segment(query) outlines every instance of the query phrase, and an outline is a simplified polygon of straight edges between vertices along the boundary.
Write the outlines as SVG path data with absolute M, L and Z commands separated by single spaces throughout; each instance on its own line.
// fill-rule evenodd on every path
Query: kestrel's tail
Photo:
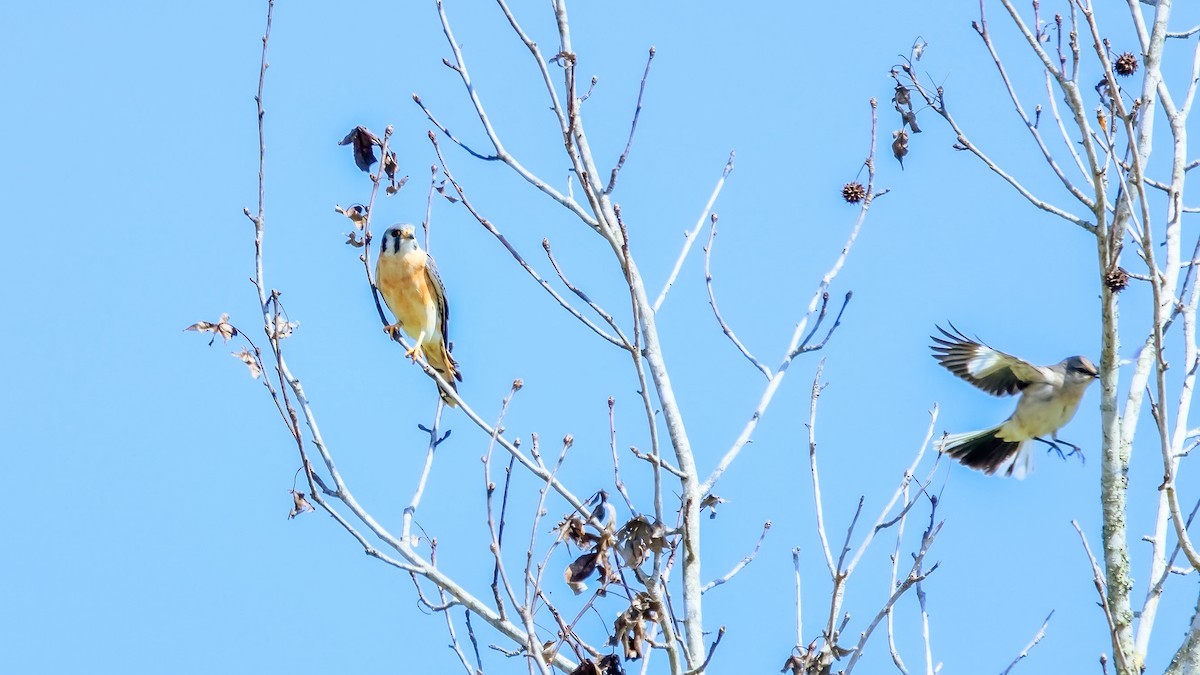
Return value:
M 457 363 L 446 349 L 442 343 L 425 344 L 422 350 L 429 365 L 440 374 L 442 378 L 448 384 L 450 389 L 457 392 L 456 381 L 462 381 L 462 377 L 458 370 Z M 444 391 L 440 391 L 443 400 L 449 407 L 456 407 L 457 403 Z
M 940 451 L 968 467 L 982 471 L 989 475 L 999 473 L 1021 479 L 1033 470 L 1033 457 L 1028 440 L 1020 441 L 1003 440 L 999 435 L 1003 425 L 980 431 L 948 435 L 942 440 Z

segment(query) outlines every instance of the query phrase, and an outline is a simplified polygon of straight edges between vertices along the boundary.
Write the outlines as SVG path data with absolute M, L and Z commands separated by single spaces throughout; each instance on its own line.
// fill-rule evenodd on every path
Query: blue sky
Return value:
M 116 5 L 9 3 L 0 10 L 7 104 L 0 113 L 7 151 L 0 172 L 9 219 L 0 276 L 5 288 L 0 422 L 5 430 L 10 515 L 0 527 L 8 552 L 0 560 L 0 648 L 14 672 L 273 672 L 309 668 L 356 672 L 446 672 L 459 667 L 448 649 L 443 618 L 420 613 L 410 579 L 371 559 L 324 514 L 286 519 L 297 454 L 264 391 L 223 348 L 180 328 L 227 312 L 257 340 L 251 228 L 241 209 L 256 205 L 257 148 L 254 105 L 265 3 L 130 3 Z M 750 446 L 715 490 L 730 502 L 704 524 L 705 578 L 720 576 L 752 549 L 763 520 L 774 524 L 755 562 L 707 598 L 706 628 L 728 627 L 714 670 L 777 671 L 795 640 L 791 548 L 801 547 L 807 638 L 827 605 L 829 582 L 814 533 L 805 430 L 812 373 L 827 358 L 817 429 L 829 532 L 839 540 L 860 494 L 877 514 L 920 445 L 936 402 L 938 432 L 978 428 L 1002 420 L 1012 409 L 957 380 L 928 357 L 929 334 L 944 321 L 1036 363 L 1099 353 L 1095 247 L 1085 232 L 1033 209 L 969 156 L 951 150 L 952 134 L 927 110 L 902 171 L 889 155 L 891 67 L 919 35 L 930 43 L 920 69 L 945 89 L 954 113 L 978 143 L 1049 198 L 1067 203 L 1015 116 L 971 23 L 973 9 L 871 1 L 852 3 L 702 3 L 685 12 L 673 3 L 577 3 L 570 9 L 580 73 L 600 78 L 584 109 L 593 150 L 609 166 L 623 149 L 648 47 L 657 47 L 633 150 L 615 191 L 651 293 L 659 289 L 732 150 L 736 165 L 716 205 L 720 230 L 712 262 L 720 309 L 752 352 L 774 368 L 817 283 L 836 256 L 858 212 L 840 200 L 841 185 L 857 176 L 868 146 L 869 98 L 880 99 L 879 198 L 832 293 L 855 295 L 828 349 L 797 360 Z M 433 154 L 413 92 L 473 148 L 488 147 L 460 83 L 440 61 L 450 55 L 432 2 L 363 3 L 281 3 L 276 10 L 267 87 L 267 280 L 300 328 L 285 346 L 352 490 L 381 520 L 396 524 L 414 486 L 435 401 L 431 385 L 381 333 L 355 250 L 342 244 L 350 225 L 332 207 L 367 200 L 369 183 L 337 141 L 353 126 L 396 127 L 392 142 L 410 184 L 376 206 L 376 226 L 423 219 Z M 942 565 L 926 583 L 934 654 L 948 672 L 1002 671 L 1054 610 L 1045 639 L 1014 672 L 1060 672 L 1092 666 L 1108 642 L 1073 518 L 1099 548 L 1098 391 L 1092 390 L 1063 436 L 1089 450 L 1087 464 L 1040 455 L 1036 474 L 1020 483 L 944 466 L 936 474 L 946 524 L 929 557 Z M 461 206 L 434 199 L 432 244 L 454 311 L 450 329 L 465 378 L 460 391 L 484 417 L 494 417 L 514 377 L 526 382 L 504 423 L 513 436 L 576 439 L 562 477 L 582 495 L 611 485 L 606 399 L 615 396 L 619 448 L 648 445 L 635 383 L 625 358 L 559 310 Z M 698 246 L 658 316 L 665 350 L 701 467 L 713 466 L 756 405 L 763 381 L 720 332 L 708 306 Z M 535 67 L 496 7 L 449 0 L 446 5 L 478 90 L 506 144 L 534 171 L 562 185 L 568 167 Z M 600 240 L 502 166 L 476 162 L 442 138 L 446 160 L 474 203 L 544 274 L 554 276 L 539 247 L 548 237 L 568 275 L 619 317 L 628 314 L 619 272 Z M 486 596 L 490 573 L 483 505 L 482 434 L 452 411 L 419 521 L 438 538 L 442 565 Z M 1155 447 L 1134 453 L 1130 536 L 1136 579 L 1144 585 L 1148 562 L 1137 537 L 1148 530 L 1161 467 Z M 887 597 L 887 534 L 852 579 L 847 601 L 855 634 Z M 1149 658 L 1150 672 L 1164 668 L 1195 599 L 1195 577 L 1171 579 Z M 1040 72 L 993 7 L 993 31 L 1031 105 L 1045 98 Z M 514 11 L 548 54 L 557 42 L 546 3 L 514 3 Z M 898 606 L 901 647 L 910 666 L 920 663 L 918 613 L 911 597 Z M 1117 49 L 1134 48 L 1116 3 L 1105 3 Z M 891 669 L 880 633 L 863 668 Z M 1135 287 L 1123 297 L 1129 322 L 1145 311 Z M 621 462 L 632 489 L 647 484 L 628 453 Z M 484 662 L 492 673 L 518 668 L 491 651 Z M 526 538 L 533 501 L 513 521 Z M 529 496 L 538 486 L 525 475 L 514 486 Z M 1169 54 L 1186 70 L 1189 45 Z M 546 530 L 566 510 L 550 504 Z M 586 625 L 596 636 L 611 617 Z M 1197 22 L 1178 8 L 1180 28 Z M 580 606 L 559 587 L 564 608 Z

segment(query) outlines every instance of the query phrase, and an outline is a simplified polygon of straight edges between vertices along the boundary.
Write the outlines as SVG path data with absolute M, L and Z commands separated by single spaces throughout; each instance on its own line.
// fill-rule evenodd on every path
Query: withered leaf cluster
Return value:
M 625 671 L 616 655 L 611 654 L 602 657 L 597 663 L 589 659 L 584 660 L 576 669 L 572 671 L 571 675 L 624 675 Z
M 280 340 L 289 338 L 293 333 L 295 329 L 299 326 L 299 322 L 289 322 L 283 314 L 276 314 L 273 321 L 273 325 L 268 325 L 267 330 L 268 336 Z
M 639 567 L 647 560 L 651 553 L 662 553 L 666 545 L 665 529 L 661 523 L 652 523 L 645 515 L 639 515 L 627 521 L 617 533 L 617 549 L 625 566 L 630 568 Z
M 661 606 L 645 592 L 639 592 L 632 600 L 630 605 L 614 622 L 614 634 L 610 641 L 615 644 L 618 640 L 623 649 L 625 658 L 629 660 L 639 659 L 645 652 L 646 643 L 649 639 L 647 625 L 658 621 L 662 610 Z
M 593 532 L 582 518 L 575 513 L 564 518 L 555 529 L 561 538 L 584 552 L 564 569 L 564 580 L 576 595 L 587 590 L 586 580 L 594 573 L 599 572 L 598 576 L 604 586 L 613 581 L 619 580 L 619 576 L 607 563 L 608 553 L 614 542 L 614 536 L 610 525 L 598 533 Z
M 895 109 L 900 115 L 902 123 L 901 128 L 893 132 L 892 152 L 903 170 L 903 160 L 909 150 L 908 143 L 911 134 L 921 133 L 914 107 L 912 93 L 910 89 L 897 80 L 892 100 Z M 905 64 L 902 68 L 911 75 L 911 66 Z M 898 75 L 898 71 L 893 69 L 892 74 L 895 79 Z
M 238 330 L 229 323 L 229 315 L 226 313 L 221 315 L 217 322 L 199 321 L 185 328 L 184 331 L 211 332 L 214 334 L 212 339 L 209 344 L 211 346 L 218 335 L 222 337 L 225 342 L 238 334 Z
M 833 662 L 853 653 L 853 650 L 840 647 L 825 641 L 820 648 L 816 647 L 815 639 L 803 652 L 791 654 L 779 672 L 794 675 L 831 675 Z
M 355 164 L 361 170 L 369 173 L 371 166 L 378 161 L 375 152 L 375 147 L 384 148 L 384 143 L 375 134 L 365 127 L 357 126 L 340 141 L 338 145 L 351 145 L 353 150 Z M 398 163 L 395 151 L 387 151 L 384 156 L 382 168 L 389 181 L 390 185 L 385 190 L 389 196 L 399 191 L 408 180 L 408 175 L 397 180 Z M 354 216 L 349 213 L 344 213 L 354 221 Z M 339 212 L 344 212 L 339 208 Z

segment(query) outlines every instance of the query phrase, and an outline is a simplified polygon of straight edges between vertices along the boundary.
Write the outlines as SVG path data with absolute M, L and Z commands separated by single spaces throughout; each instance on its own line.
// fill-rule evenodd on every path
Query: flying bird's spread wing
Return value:
M 952 333 L 942 328 L 937 327 L 944 337 L 930 336 L 935 343 L 931 347 L 938 362 L 954 374 L 988 393 L 999 396 L 1016 394 L 1031 383 L 1044 381 L 1045 377 L 1041 368 L 1005 353 L 995 350 L 980 342 L 968 338 L 951 324 Z

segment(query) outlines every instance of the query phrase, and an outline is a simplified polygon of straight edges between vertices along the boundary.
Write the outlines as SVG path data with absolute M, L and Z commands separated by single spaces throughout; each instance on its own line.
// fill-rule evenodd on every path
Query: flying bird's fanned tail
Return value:
M 940 451 L 968 467 L 980 470 L 989 475 L 999 473 L 1003 475 L 1023 479 L 1033 469 L 1033 457 L 1028 441 L 1013 441 L 1005 440 L 999 436 L 1003 425 L 980 431 L 946 435 L 942 442 Z

